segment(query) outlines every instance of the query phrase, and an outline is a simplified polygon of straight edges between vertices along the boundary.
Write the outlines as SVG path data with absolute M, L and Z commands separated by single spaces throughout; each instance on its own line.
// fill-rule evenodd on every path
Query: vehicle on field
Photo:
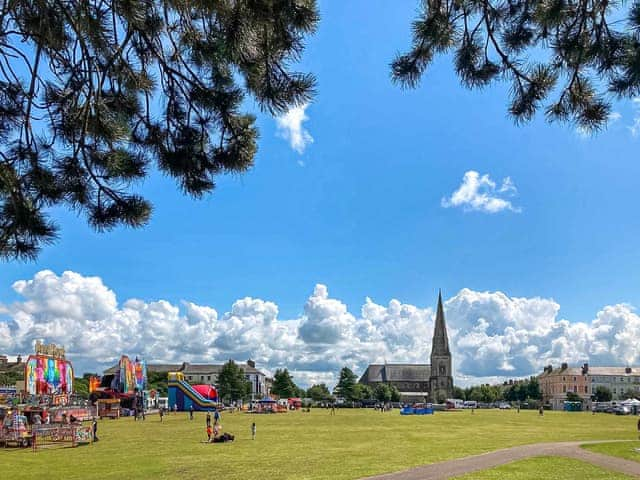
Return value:
M 511 405 L 509 403 L 503 402 L 504 403 L 500 403 L 498 408 L 502 410 L 504 410 L 511 409 Z
M 446 408 L 449 409 L 460 409 L 464 408 L 464 400 L 460 399 L 447 399 L 446 402 Z
M 463 408 L 468 409 L 474 409 L 478 408 L 478 402 L 476 401 L 472 401 L 468 400 L 470 401 L 464 401 L 463 406 Z

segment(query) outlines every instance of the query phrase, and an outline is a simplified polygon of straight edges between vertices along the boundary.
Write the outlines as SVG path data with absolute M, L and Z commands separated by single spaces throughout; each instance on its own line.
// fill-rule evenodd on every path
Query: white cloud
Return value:
M 461 184 L 458 189 L 453 192 L 450 197 L 442 197 L 441 204 L 444 208 L 459 207 L 466 211 L 478 211 L 486 213 L 495 213 L 506 210 L 510 210 L 514 212 L 521 212 L 520 208 L 514 206 L 507 198 L 517 195 L 517 190 L 510 177 L 505 177 L 499 187 L 487 174 L 480 176 L 478 172 L 471 170 L 465 173 Z
M 114 292 L 97 277 L 85 277 L 75 272 L 65 272 L 59 276 L 50 271 L 41 271 L 30 280 L 14 282 L 13 288 L 22 298 L 13 304 L 0 306 L 0 352 L 12 355 L 31 352 L 36 338 L 64 346 L 78 373 L 100 370 L 114 363 L 121 354 L 140 355 L 149 361 L 178 362 L 223 362 L 230 358 L 242 361 L 252 357 L 262 369 L 272 372 L 286 366 L 303 386 L 321 382 L 333 385 L 339 368 L 346 365 L 360 375 L 368 363 L 379 362 L 429 363 L 434 312 L 431 307 L 422 308 L 392 299 L 384 306 L 367 297 L 358 312 L 350 312 L 345 302 L 332 298 L 326 285 L 317 284 L 306 302 L 301 317 L 280 320 L 278 307 L 274 302 L 248 297 L 237 300 L 224 315 L 211 307 L 185 301 L 176 306 L 164 300 L 148 302 L 133 298 L 119 303 Z M 575 364 L 588 360 L 592 365 L 638 365 L 640 361 L 640 317 L 630 304 L 604 306 L 591 321 L 571 323 L 559 317 L 560 305 L 552 299 L 539 297 L 519 298 L 500 292 L 482 292 L 463 289 L 444 303 L 457 384 L 465 385 L 539 373 L 547 363 L 558 364 L 565 361 Z
M 305 111 L 309 104 L 304 104 L 297 107 L 292 108 L 284 114 L 276 118 L 278 130 L 278 135 L 287 140 L 292 148 L 301 155 L 304 152 L 307 146 L 313 142 L 313 138 L 309 132 L 303 127 L 303 122 L 310 120 Z

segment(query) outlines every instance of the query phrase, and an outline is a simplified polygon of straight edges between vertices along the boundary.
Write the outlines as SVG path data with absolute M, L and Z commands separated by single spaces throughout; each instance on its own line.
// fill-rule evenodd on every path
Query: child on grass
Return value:
M 207 435 L 208 439 L 208 442 L 211 442 L 212 434 L 212 429 L 210 425 L 209 424 L 206 428 Z
M 257 423 L 253 422 L 251 428 L 252 440 L 255 440 L 256 434 L 256 424 Z

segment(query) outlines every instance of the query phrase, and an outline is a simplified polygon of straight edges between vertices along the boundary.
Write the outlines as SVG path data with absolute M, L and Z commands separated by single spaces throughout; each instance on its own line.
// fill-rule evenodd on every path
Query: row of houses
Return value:
M 631 396 L 640 396 L 640 367 L 593 367 L 586 363 L 579 367 L 571 367 L 566 363 L 562 363 L 560 368 L 555 368 L 551 365 L 544 367 L 543 373 L 538 376 L 543 402 L 550 405 L 554 410 L 563 408 L 569 392 L 576 394 L 581 398 L 586 408 L 591 408 L 592 400 L 598 387 L 605 387 L 611 392 L 613 400 L 623 400 Z

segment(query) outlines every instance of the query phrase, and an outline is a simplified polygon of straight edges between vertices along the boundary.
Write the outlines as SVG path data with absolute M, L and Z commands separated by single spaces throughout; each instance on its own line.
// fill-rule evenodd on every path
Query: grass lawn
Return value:
M 37 451 L 10 449 L 0 451 L 1 478 L 12 479 L 54 478 L 77 479 L 130 479 L 155 478 L 199 479 L 221 477 L 226 480 L 303 479 L 354 479 L 373 474 L 402 470 L 413 466 L 490 451 L 510 446 L 548 441 L 579 440 L 636 439 L 636 419 L 628 416 L 594 415 L 583 413 L 546 412 L 542 418 L 534 411 L 477 410 L 473 416 L 470 411 L 439 413 L 433 416 L 400 416 L 398 411 L 382 413 L 364 410 L 338 410 L 334 417 L 325 410 L 313 410 L 310 414 L 298 412 L 274 415 L 223 414 L 223 430 L 237 435 L 233 444 L 205 444 L 205 413 L 197 413 L 195 420 L 189 422 L 187 413 L 169 414 L 161 424 L 157 415 L 147 417 L 146 422 L 135 422 L 130 418 L 100 421 L 98 432 L 100 441 L 93 445 L 71 449 L 54 449 Z M 251 441 L 250 426 L 253 420 L 257 425 L 257 440 Z
M 632 479 L 633 477 L 603 469 L 577 460 L 559 457 L 548 457 L 544 456 L 522 460 L 491 469 L 456 477 L 456 480 L 537 480 L 541 479 L 550 480 L 621 480 Z
M 631 442 L 626 442 L 606 444 L 598 444 L 584 445 L 581 447 L 595 452 L 623 458 L 640 462 L 640 451 L 635 450 L 640 448 L 640 441 L 633 441 Z

